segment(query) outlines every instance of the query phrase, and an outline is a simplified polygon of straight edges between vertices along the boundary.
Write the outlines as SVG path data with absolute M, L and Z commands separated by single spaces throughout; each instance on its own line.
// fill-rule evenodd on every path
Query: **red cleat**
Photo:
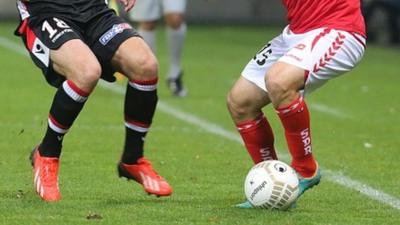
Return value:
M 59 159 L 55 157 L 42 157 L 39 153 L 37 146 L 32 152 L 30 156 L 31 163 L 33 167 L 34 173 L 34 184 L 36 191 L 44 201 L 48 201 L 49 202 L 53 201 L 57 201 L 61 199 L 61 195 L 59 191 L 58 181 L 58 177 Z
M 146 192 L 149 194 L 153 194 L 157 196 L 168 196 L 172 194 L 172 189 L 165 179 L 159 175 L 157 173 L 152 167 L 151 163 L 143 157 L 136 161 L 139 163 L 133 165 L 125 164 L 121 162 L 118 165 L 118 172 L 120 177 L 125 177 L 129 180 L 130 178 L 141 184 Z

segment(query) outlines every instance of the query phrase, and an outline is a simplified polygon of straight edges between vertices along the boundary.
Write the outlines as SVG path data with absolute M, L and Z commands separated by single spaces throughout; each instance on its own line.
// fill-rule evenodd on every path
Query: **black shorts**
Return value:
M 56 72 L 53 68 L 50 56 L 50 50 L 56 50 L 66 42 L 73 39 L 79 39 L 89 46 L 97 58 L 102 68 L 102 73 L 101 78 L 110 82 L 116 81 L 114 75 L 115 70 L 111 64 L 111 60 L 120 45 L 129 38 L 135 36 L 139 36 L 136 30 L 129 25 L 126 21 L 116 15 L 114 11 L 109 9 L 104 4 L 104 9 L 96 12 L 101 12 L 92 15 L 90 20 L 83 22 L 75 18 L 59 13 L 40 15 L 30 15 L 26 4 L 18 2 L 18 8 L 21 18 L 20 24 L 15 32 L 16 35 L 21 36 L 30 55 L 35 64 L 41 69 L 48 83 L 55 87 L 59 87 L 65 79 L 65 77 Z M 44 3 L 42 7 L 47 7 Z

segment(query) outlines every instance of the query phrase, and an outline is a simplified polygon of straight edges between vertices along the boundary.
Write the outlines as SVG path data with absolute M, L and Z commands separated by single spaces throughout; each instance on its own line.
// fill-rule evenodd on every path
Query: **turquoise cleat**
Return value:
M 289 207 L 293 209 L 296 208 L 296 204 L 299 197 L 307 190 L 311 188 L 316 185 L 318 185 L 321 179 L 321 172 L 319 168 L 319 166 L 315 174 L 315 175 L 309 178 L 304 178 L 299 174 L 298 173 L 299 181 L 299 192 L 297 198 L 297 200 Z
M 254 207 L 250 202 L 246 200 L 245 202 L 237 204 L 236 206 L 235 204 L 235 207 L 243 209 L 247 209 L 254 208 Z
M 311 188 L 316 185 L 318 185 L 321 179 L 321 172 L 319 168 L 319 166 L 315 174 L 315 175 L 309 178 L 304 178 L 300 176 L 302 175 L 298 175 L 299 177 L 299 192 L 298 197 L 299 197 L 307 190 Z

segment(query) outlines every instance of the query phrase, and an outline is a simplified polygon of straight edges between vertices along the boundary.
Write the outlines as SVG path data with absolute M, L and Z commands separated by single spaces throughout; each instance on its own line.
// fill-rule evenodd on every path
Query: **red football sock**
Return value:
M 263 161 L 268 160 L 277 159 L 277 157 L 274 146 L 274 137 L 273 132 L 265 116 L 262 114 L 256 118 L 256 119 L 237 124 L 235 124 L 244 142 L 246 148 L 252 159 L 255 164 Z
M 314 175 L 317 166 L 316 162 L 313 157 L 312 152 L 311 140 L 310 123 L 310 117 L 308 109 L 306 104 L 302 96 L 293 102 L 287 107 L 280 108 L 276 110 L 279 116 L 285 130 L 285 134 L 289 150 L 292 157 L 292 167 L 299 173 L 304 177 L 310 177 Z

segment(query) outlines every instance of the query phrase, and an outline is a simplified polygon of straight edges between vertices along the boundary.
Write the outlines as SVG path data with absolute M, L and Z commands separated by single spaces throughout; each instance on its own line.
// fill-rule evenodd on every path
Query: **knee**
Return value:
M 245 119 L 250 113 L 250 104 L 245 101 L 246 100 L 241 100 L 241 99 L 237 97 L 233 91 L 230 91 L 227 96 L 226 101 L 227 107 L 234 121 L 240 121 Z
M 275 73 L 269 73 L 266 77 L 266 88 L 268 92 L 270 97 L 274 100 L 281 99 L 284 95 L 284 94 L 288 92 L 288 88 L 284 86 L 279 77 L 279 74 Z
M 85 84 L 93 85 L 97 83 L 100 78 L 102 72 L 100 64 L 96 61 L 94 62 L 88 63 L 84 65 L 81 66 L 81 75 L 83 82 L 87 83 Z
M 86 91 L 91 92 L 97 83 L 101 76 L 102 71 L 101 68 L 100 63 L 95 60 L 94 60 L 90 62 L 84 61 L 78 65 L 75 66 L 74 76 L 73 74 L 72 79 L 80 88 L 81 88 Z
M 171 29 L 176 30 L 180 28 L 184 21 L 184 18 L 182 14 L 177 13 L 173 13 L 166 16 L 166 23 Z
M 156 29 L 157 24 L 156 21 L 144 21 L 139 23 L 139 28 L 142 30 L 148 31 L 152 31 L 152 30 Z
M 268 73 L 268 74 L 265 79 L 266 79 L 266 88 L 267 90 L 272 103 L 276 109 L 277 108 L 279 107 L 283 104 L 285 104 L 292 99 L 292 96 L 297 94 L 297 90 L 292 89 L 289 82 L 288 84 L 285 80 L 284 80 L 279 72 L 271 72 L 273 73 Z
M 158 74 L 158 63 L 154 56 L 150 55 L 140 59 L 138 62 L 138 67 L 137 69 L 138 73 L 136 74 L 140 80 L 149 80 L 157 78 Z

